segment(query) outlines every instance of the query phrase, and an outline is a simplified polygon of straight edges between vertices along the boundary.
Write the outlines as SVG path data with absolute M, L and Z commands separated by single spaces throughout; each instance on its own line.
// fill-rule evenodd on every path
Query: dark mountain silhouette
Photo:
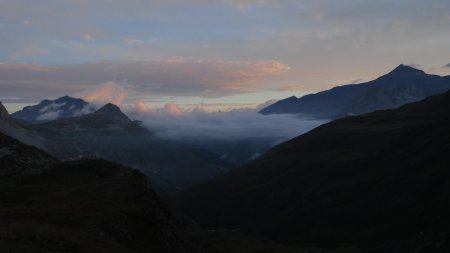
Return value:
M 145 128 L 140 126 L 139 122 L 130 120 L 120 109 L 120 108 L 115 105 L 108 103 L 96 111 L 88 114 L 76 117 L 66 118 L 33 125 L 32 128 L 37 129 L 41 132 L 58 132 L 63 135 L 66 132 L 84 132 L 94 130 L 103 132 L 107 131 L 112 132 L 133 132 L 146 133 L 149 131 Z
M 91 112 L 93 112 L 95 109 L 82 99 L 78 98 L 74 98 L 67 96 L 66 96 L 53 100 L 42 100 L 39 104 L 25 107 L 21 110 L 16 112 L 11 115 L 14 118 L 18 120 L 23 121 L 30 123 L 36 123 L 48 121 L 57 119 L 61 118 L 65 118 L 72 117 Z
M 394 109 L 379 111 L 360 116 L 348 117 L 330 122 L 274 148 L 260 158 L 244 167 L 192 188 L 175 199 L 174 205 L 185 214 L 209 228 L 226 228 L 261 235 L 290 244 L 328 247 L 353 246 L 383 252 L 448 252 L 450 248 L 450 121 L 450 92 Z
M 0 134 L 0 221 L 0 248 L 2 252 L 165 252 L 202 252 L 184 233 L 180 228 L 180 223 L 173 214 L 161 201 L 153 191 L 143 175 L 139 172 L 113 163 L 100 160 L 82 160 L 61 163 L 41 150 L 23 144 L 5 135 Z
M 350 115 L 358 115 L 382 109 L 396 108 L 405 104 L 418 101 L 430 96 L 444 92 L 450 89 L 450 76 L 441 77 L 436 75 L 430 75 L 420 70 L 404 65 L 400 65 L 389 73 L 375 80 L 365 83 L 340 86 L 314 94 L 306 95 L 300 98 L 292 97 L 281 100 L 261 110 L 260 113 L 265 114 L 275 114 L 284 113 L 301 114 L 307 116 L 313 117 L 334 119 Z
M 227 167 L 220 159 L 204 151 L 191 148 L 172 141 L 155 136 L 152 132 L 141 126 L 140 122 L 131 120 L 116 106 L 112 104 L 107 104 L 95 112 L 81 116 L 61 119 L 28 126 L 48 141 L 45 144 L 44 149 L 59 159 L 68 160 L 78 159 L 82 157 L 101 158 L 119 163 L 139 170 L 149 177 L 156 190 L 163 196 L 174 194 L 196 183 L 205 181 L 225 172 Z

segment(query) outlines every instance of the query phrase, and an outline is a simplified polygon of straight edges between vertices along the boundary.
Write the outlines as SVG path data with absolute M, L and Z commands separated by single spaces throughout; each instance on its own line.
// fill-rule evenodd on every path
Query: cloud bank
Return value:
M 160 108 L 148 108 L 143 102 L 137 102 L 133 108 L 126 108 L 130 116 L 143 122 L 143 126 L 147 127 L 156 136 L 203 149 L 223 160 L 235 166 L 239 166 L 258 157 L 272 147 L 308 131 L 328 121 L 321 120 L 302 118 L 295 115 L 270 115 L 264 116 L 257 113 L 258 109 L 236 109 L 224 112 L 205 112 L 201 104 L 191 108 L 182 108 L 173 103 L 169 103 Z
M 90 100 L 96 100 L 96 95 L 114 88 L 112 83 L 124 83 L 135 88 L 134 90 L 126 91 L 141 95 L 162 95 L 185 96 L 216 97 L 258 91 L 266 78 L 283 75 L 290 70 L 290 66 L 274 60 L 243 62 L 224 61 L 208 62 L 201 61 L 195 62 L 190 62 L 179 59 L 175 61 L 171 60 L 163 61 L 121 63 L 89 63 L 70 65 L 7 64 L 0 64 L 0 83 L 3 93 L 12 96 L 22 97 L 26 100 L 34 100 L 54 95 L 67 94 L 76 94 Z M 94 86 L 100 83 L 106 83 L 101 86 Z M 82 94 L 86 89 L 89 94 Z M 23 91 L 28 91 L 25 95 Z
M 65 103 L 59 103 L 61 104 L 55 103 L 53 103 L 46 106 L 39 110 L 40 115 L 37 118 L 37 120 L 46 121 L 54 120 L 60 118 L 60 115 L 62 111 L 58 109 L 65 105 Z
M 302 118 L 296 115 L 280 114 L 282 115 L 262 115 L 258 113 L 258 109 L 236 109 L 224 112 L 205 112 L 200 104 L 195 107 L 187 109 L 182 108 L 173 103 L 169 103 L 165 106 L 161 108 L 148 108 L 143 103 L 139 103 L 133 108 L 137 111 L 131 112 L 132 116 L 142 121 L 146 127 L 163 137 L 192 142 L 207 142 L 213 140 L 232 140 L 234 141 L 246 139 L 273 139 L 274 144 L 287 140 L 310 130 L 328 121 L 308 118 Z

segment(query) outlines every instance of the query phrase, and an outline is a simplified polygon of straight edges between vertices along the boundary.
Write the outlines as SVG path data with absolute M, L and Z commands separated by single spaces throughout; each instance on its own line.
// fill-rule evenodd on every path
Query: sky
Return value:
M 88 97 L 94 93 L 97 99 L 101 96 L 127 104 L 143 103 L 150 107 L 161 107 L 171 102 L 183 106 L 194 106 L 200 103 L 211 110 L 225 110 L 229 108 L 254 107 L 267 101 L 295 95 L 299 96 L 340 85 L 368 81 L 388 72 L 401 63 L 417 67 L 427 72 L 442 75 L 450 75 L 450 0 L 317 0 L 313 1 L 297 0 L 118 0 L 0 0 L 0 98 L 12 112 L 27 104 L 35 103 L 45 98 L 55 98 L 65 95 Z

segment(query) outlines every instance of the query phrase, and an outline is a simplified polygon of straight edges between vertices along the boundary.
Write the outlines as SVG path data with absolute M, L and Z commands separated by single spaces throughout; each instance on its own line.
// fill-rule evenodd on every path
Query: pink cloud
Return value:
M 130 95 L 126 89 L 124 84 L 113 82 L 106 82 L 94 86 L 87 89 L 81 92 L 75 94 L 76 97 L 80 97 L 87 101 L 91 103 L 98 104 L 112 103 L 118 105 L 122 105 L 123 101 Z
M 151 111 L 149 107 L 147 106 L 143 100 L 137 99 L 139 100 L 135 100 L 134 105 L 134 109 L 139 113 L 144 113 L 149 112 Z
M 9 64 L 0 64 L 0 71 L 2 92 L 12 95 L 23 95 L 23 91 L 32 89 L 47 96 L 59 96 L 65 94 L 75 94 L 92 101 L 115 101 L 121 103 L 126 99 L 128 93 L 143 95 L 193 96 L 206 97 L 219 97 L 256 91 L 268 88 L 264 85 L 265 79 L 283 75 L 292 68 L 284 63 L 274 60 L 255 61 L 251 62 L 245 61 L 200 61 L 192 62 L 180 58 L 175 60 L 146 62 L 112 63 L 107 62 L 66 65 Z M 124 81 L 135 89 L 130 91 L 123 87 L 116 86 Z
M 176 105 L 175 103 L 171 102 L 169 103 L 167 103 L 164 107 L 164 112 L 167 114 L 172 115 L 176 115 L 176 116 L 184 114 L 183 113 L 183 109 Z

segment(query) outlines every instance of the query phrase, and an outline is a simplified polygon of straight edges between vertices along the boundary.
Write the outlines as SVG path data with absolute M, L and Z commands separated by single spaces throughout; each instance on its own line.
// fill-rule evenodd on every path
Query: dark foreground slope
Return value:
M 262 253 L 331 253 L 356 252 L 351 249 L 327 250 L 291 247 L 228 231 L 212 231 L 200 230 L 194 225 L 175 217 L 165 206 L 153 192 L 143 175 L 136 171 L 102 160 L 84 160 L 61 163 L 41 150 L 23 144 L 5 135 L 0 135 L 0 252 L 122 252 L 182 253 L 187 252 L 200 253 L 204 252 L 215 253 Z
M 420 102 L 406 105 L 398 109 L 381 111 L 355 117 L 350 117 L 334 121 L 276 147 L 244 168 L 231 172 L 212 181 L 202 184 L 179 196 L 174 203 L 176 207 L 205 226 L 212 228 L 221 227 L 263 235 L 276 240 L 293 244 L 331 247 L 349 245 L 389 252 L 448 252 L 450 247 L 450 92 L 435 96 Z
M 25 145 L 5 135 L 0 135 L 0 252 L 202 252 L 191 243 L 178 227 L 178 223 L 171 212 L 161 203 L 141 173 L 103 160 L 84 160 L 62 163 L 51 157 L 44 152 Z

